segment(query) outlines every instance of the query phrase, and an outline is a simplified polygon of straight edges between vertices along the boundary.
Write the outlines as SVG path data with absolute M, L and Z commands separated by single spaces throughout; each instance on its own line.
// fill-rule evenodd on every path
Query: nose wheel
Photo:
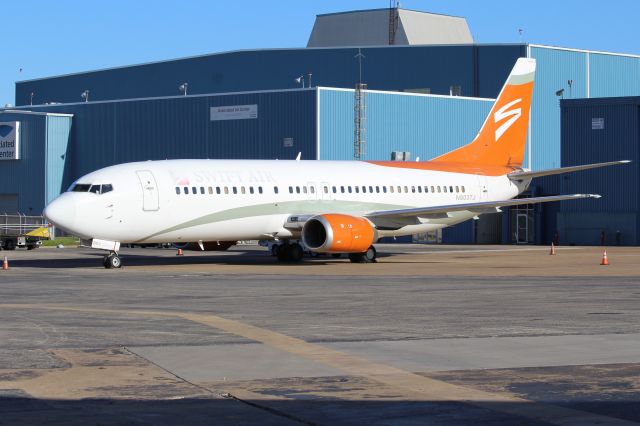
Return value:
M 121 268 L 122 264 L 121 259 L 117 253 L 113 252 L 111 252 L 111 253 L 105 256 L 104 255 L 103 263 L 104 267 L 108 269 L 113 268 Z

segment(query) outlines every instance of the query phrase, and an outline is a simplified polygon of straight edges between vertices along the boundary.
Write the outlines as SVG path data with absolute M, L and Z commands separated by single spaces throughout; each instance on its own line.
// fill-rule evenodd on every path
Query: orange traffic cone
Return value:
M 556 249 L 554 244 L 552 241 L 551 245 L 551 249 L 549 255 L 556 255 Z
M 8 260 L 7 256 L 4 256 L 3 265 L 2 269 L 4 270 L 8 270 L 9 269 Z
M 176 256 L 177 254 L 177 256 L 181 256 L 183 255 L 183 251 L 182 249 L 178 249 L 177 252 Z
M 604 250 L 602 260 L 600 264 L 601 265 L 605 265 L 605 266 L 609 265 L 609 263 L 606 250 Z

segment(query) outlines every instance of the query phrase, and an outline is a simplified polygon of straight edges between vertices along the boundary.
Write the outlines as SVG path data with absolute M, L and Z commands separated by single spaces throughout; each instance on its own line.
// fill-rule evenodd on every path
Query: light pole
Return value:
M 188 83 L 186 82 L 184 83 L 182 83 L 179 87 L 179 92 L 180 90 L 183 94 L 183 96 L 187 96 L 188 88 Z
M 89 102 L 89 95 L 90 91 L 88 89 L 83 92 L 82 91 L 81 97 L 85 102 Z

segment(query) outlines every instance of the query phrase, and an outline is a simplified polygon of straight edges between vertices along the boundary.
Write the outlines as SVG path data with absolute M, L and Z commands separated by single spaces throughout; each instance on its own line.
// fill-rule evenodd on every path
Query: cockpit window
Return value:
M 91 186 L 90 184 L 75 184 L 71 189 L 72 192 L 88 192 Z
M 74 184 L 70 189 L 71 192 L 89 192 L 97 194 L 103 194 L 109 192 L 113 190 L 112 184 L 92 184 L 94 185 L 88 184 Z

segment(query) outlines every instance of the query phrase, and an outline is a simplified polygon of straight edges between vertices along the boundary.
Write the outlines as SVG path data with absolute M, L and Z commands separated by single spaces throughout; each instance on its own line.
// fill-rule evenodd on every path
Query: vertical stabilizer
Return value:
M 525 150 L 536 64 L 535 59 L 529 58 L 519 58 L 513 68 L 507 80 L 480 130 L 474 140 L 469 144 L 436 158 L 431 161 L 438 162 L 472 163 L 480 165 L 508 166 L 521 167 Z

